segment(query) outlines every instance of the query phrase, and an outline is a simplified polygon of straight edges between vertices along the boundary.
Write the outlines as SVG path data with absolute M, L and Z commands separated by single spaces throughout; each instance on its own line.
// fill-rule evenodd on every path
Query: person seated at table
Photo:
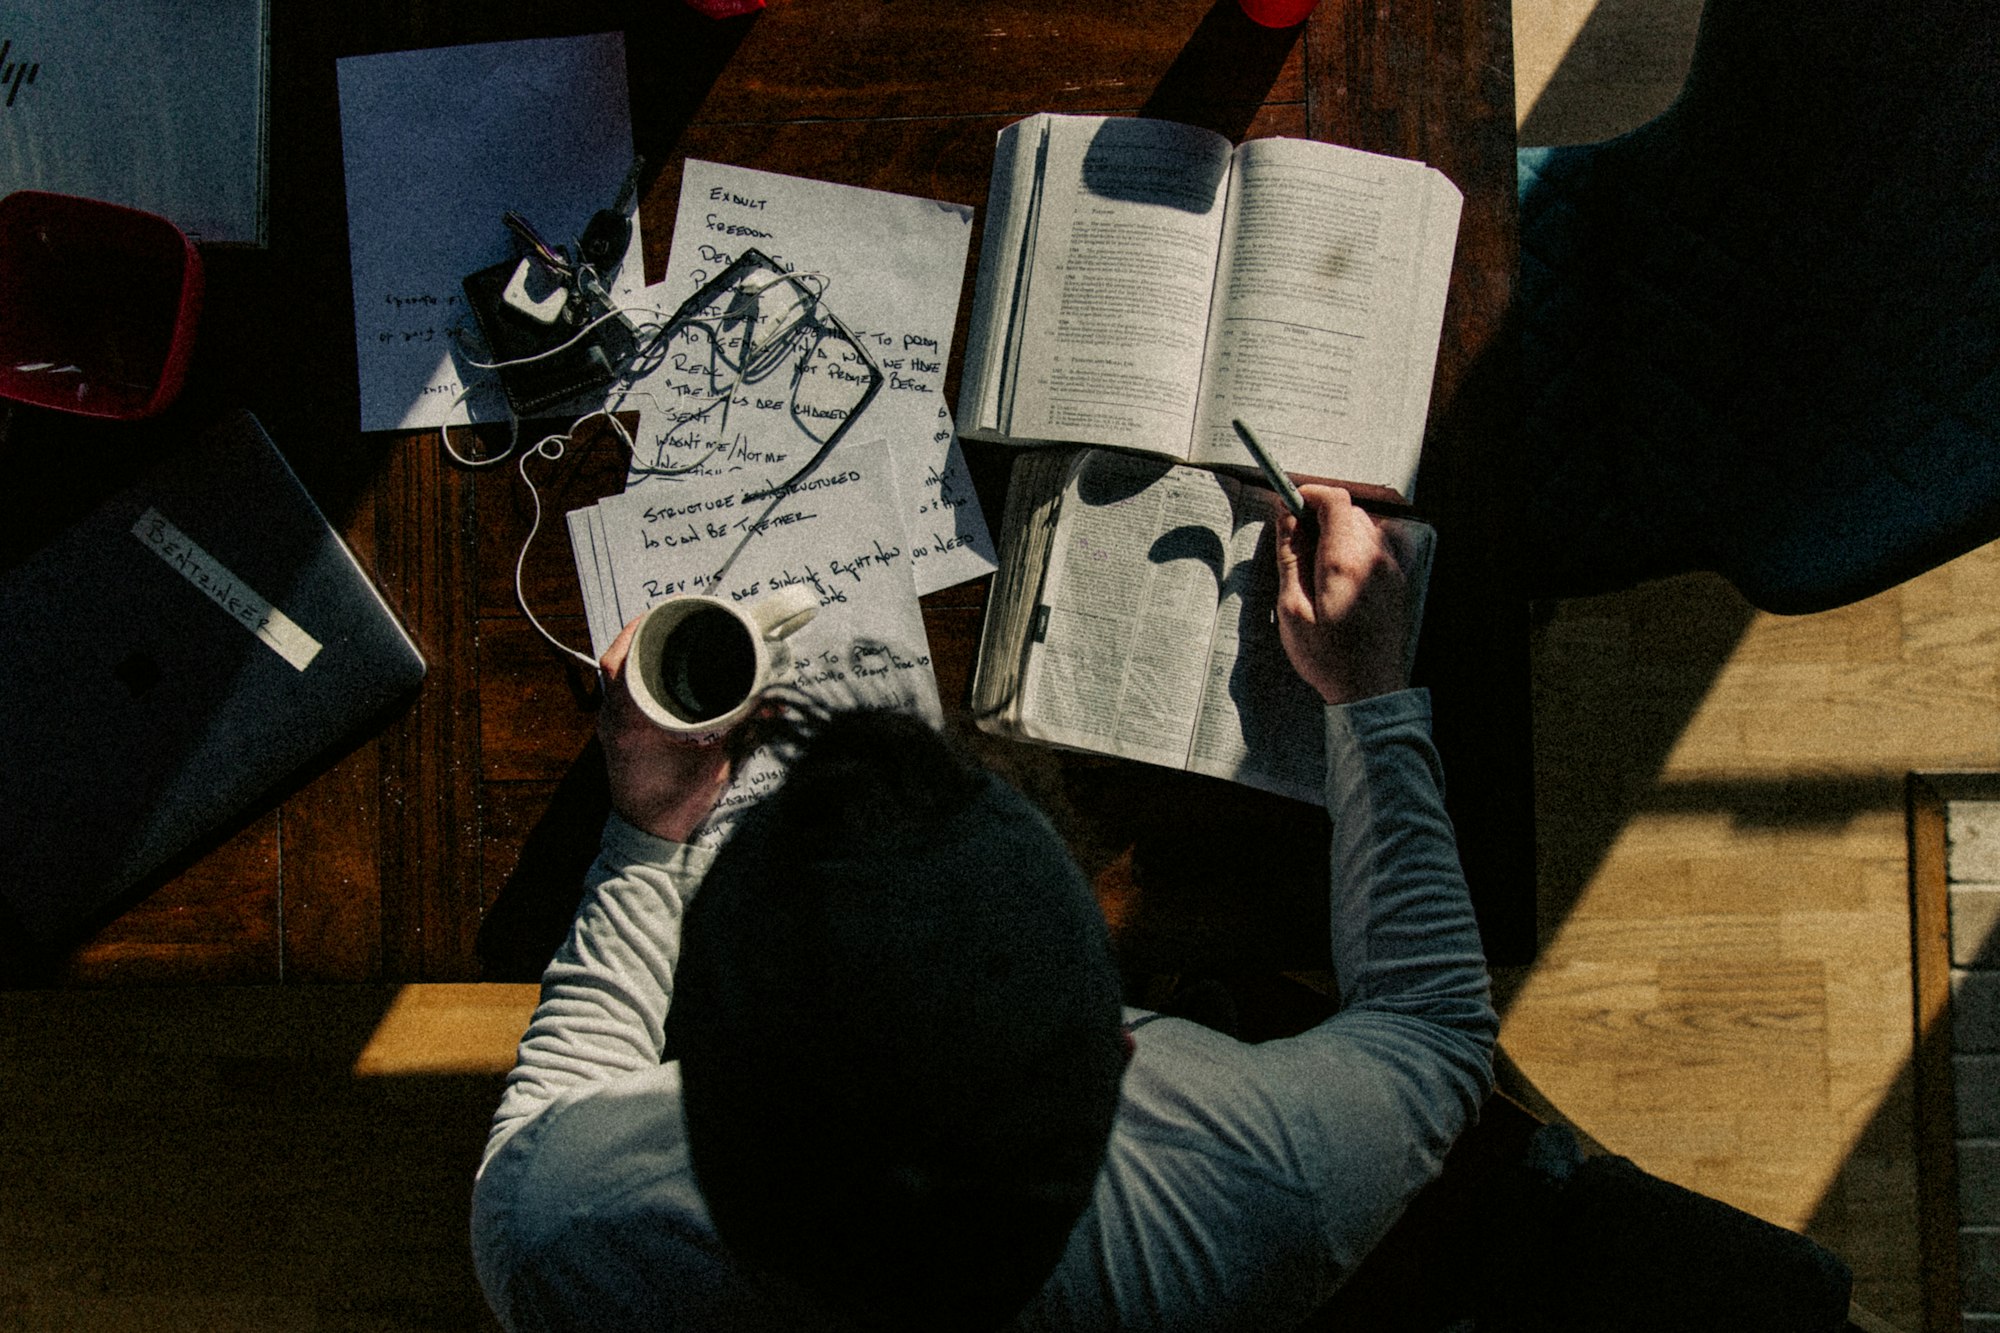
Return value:
M 809 716 L 794 725 L 796 754 L 785 779 L 713 856 L 687 843 L 727 785 L 729 751 L 678 744 L 639 719 L 619 686 L 631 628 L 606 652 L 603 732 L 614 810 L 571 934 L 552 962 L 494 1122 L 473 1198 L 473 1252 L 487 1299 L 509 1330 L 1289 1328 L 1337 1288 L 1427 1181 L 1487 1093 L 1497 1020 L 1428 732 L 1428 696 L 1399 680 L 1403 600 L 1394 539 L 1336 489 L 1308 488 L 1318 540 L 1279 515 L 1280 630 L 1293 665 L 1326 699 L 1333 965 L 1343 1003 L 1338 1014 L 1300 1036 L 1252 1045 L 1184 1020 L 1123 1008 L 1109 938 L 1086 881 L 1050 824 L 1019 794 L 917 719 L 885 711 Z

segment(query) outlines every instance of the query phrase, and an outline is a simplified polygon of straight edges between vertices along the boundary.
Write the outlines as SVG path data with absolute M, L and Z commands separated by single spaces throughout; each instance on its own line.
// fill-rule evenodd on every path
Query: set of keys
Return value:
M 594 213 L 572 246 L 551 245 L 518 211 L 507 210 L 501 220 L 526 251 L 520 256 L 467 276 L 462 284 L 490 356 L 483 364 L 497 373 L 515 415 L 526 417 L 612 382 L 637 352 L 637 331 L 615 305 L 609 288 L 630 246 L 643 159 L 635 159 L 611 205 Z
M 611 310 L 608 281 L 623 261 L 632 233 L 632 216 L 645 160 L 636 157 L 611 206 L 594 212 L 576 242 L 574 260 L 567 248 L 552 246 L 539 235 L 525 217 L 512 209 L 502 213 L 502 221 L 529 251 L 518 264 L 502 296 L 509 307 L 548 325 L 566 322 L 577 328 L 587 319 L 600 317 Z M 535 282 L 537 266 L 542 270 L 540 283 Z

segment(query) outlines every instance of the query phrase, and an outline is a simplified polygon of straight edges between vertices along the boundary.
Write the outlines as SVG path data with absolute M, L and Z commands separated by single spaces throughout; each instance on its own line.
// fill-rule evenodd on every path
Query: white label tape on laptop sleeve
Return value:
M 235 575 L 155 510 L 149 508 L 131 529 L 134 536 L 292 666 L 303 673 L 321 649 L 321 643 L 240 580 Z

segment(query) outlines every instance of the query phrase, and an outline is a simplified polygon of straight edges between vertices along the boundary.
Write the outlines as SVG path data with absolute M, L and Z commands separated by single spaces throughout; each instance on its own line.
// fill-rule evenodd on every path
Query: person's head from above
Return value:
M 1115 1116 L 1129 1048 L 1106 928 L 1087 884 L 1056 832 L 1025 799 L 915 716 L 879 708 L 829 712 L 796 699 L 789 771 L 777 790 L 743 816 L 688 905 L 671 1006 L 691 1164 L 722 1244 L 747 1269 L 866 1328 L 976 1329 L 1001 1327 L 1043 1287 L 1092 1197 Z M 1341 490 L 1306 486 L 1315 536 L 1288 513 L 1278 513 L 1279 629 L 1294 667 L 1332 704 L 1398 688 L 1405 611 L 1399 546 Z M 766 725 L 741 727 L 724 745 L 696 745 L 649 725 L 620 684 L 636 619 L 604 655 L 605 707 L 600 719 L 614 808 L 631 824 L 666 839 L 688 842 L 715 809 L 736 763 L 770 736 Z
M 740 1261 L 803 1290 L 864 1328 L 993 1328 L 1005 1323 L 1043 1286 L 1091 1196 L 1107 1145 L 1127 1056 L 1117 972 L 1091 889 L 1052 826 L 1026 799 L 913 715 L 866 709 L 810 719 L 780 789 L 744 817 L 688 907 L 674 1003 L 691 1163 L 720 1238 Z

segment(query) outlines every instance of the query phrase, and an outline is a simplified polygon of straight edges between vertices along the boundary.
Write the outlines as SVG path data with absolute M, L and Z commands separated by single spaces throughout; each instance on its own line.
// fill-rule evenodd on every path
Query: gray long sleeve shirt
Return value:
M 1278 1328 L 1292 1326 L 1335 1290 L 1429 1179 L 1488 1091 L 1496 1026 L 1479 939 L 1442 798 L 1425 692 L 1409 690 L 1326 711 L 1331 855 L 1332 959 L 1342 1010 L 1304 1035 L 1251 1045 L 1185 1021 L 1127 1011 L 1136 1046 L 1095 1196 L 1043 1290 L 1016 1321 L 1021 1330 Z M 495 1118 L 472 1206 L 474 1259 L 488 1299 L 508 1329 L 839 1329 L 802 1297 L 735 1266 L 718 1241 L 688 1163 L 678 1064 L 661 1062 L 662 1025 L 671 1002 L 683 910 L 707 867 L 708 853 L 650 837 L 613 816 L 570 936 L 544 975 L 542 995 Z

